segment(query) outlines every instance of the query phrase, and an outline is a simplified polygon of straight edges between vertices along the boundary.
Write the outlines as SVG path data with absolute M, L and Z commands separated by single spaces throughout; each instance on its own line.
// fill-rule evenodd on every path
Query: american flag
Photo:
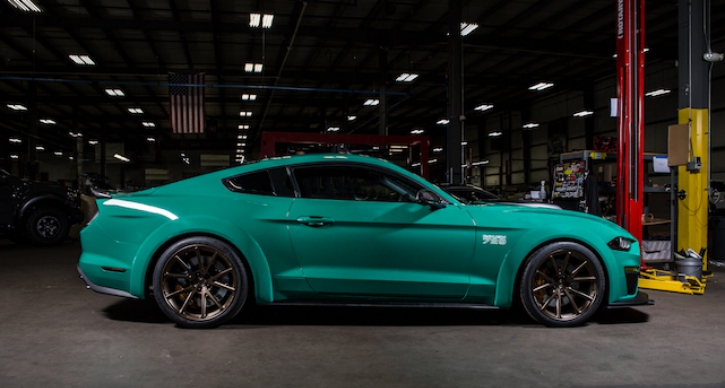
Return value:
M 204 85 L 205 73 L 200 73 L 188 75 L 187 74 L 169 73 L 170 120 L 173 133 L 199 133 L 204 132 L 206 123 L 204 98 L 205 92 L 205 87 L 201 86 L 197 87 L 188 85 Z

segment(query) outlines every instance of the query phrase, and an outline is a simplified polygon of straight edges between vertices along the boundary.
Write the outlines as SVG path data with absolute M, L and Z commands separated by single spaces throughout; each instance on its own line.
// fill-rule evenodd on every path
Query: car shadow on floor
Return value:
M 245 309 L 236 317 L 224 324 L 222 328 L 235 329 L 245 326 L 290 325 L 375 326 L 459 326 L 463 325 L 492 326 L 520 326 L 543 327 L 517 309 L 509 310 L 482 310 L 459 308 L 424 308 L 378 307 L 310 306 L 253 306 Z M 109 306 L 102 311 L 110 320 L 143 323 L 172 323 L 152 301 L 126 299 Z M 603 310 L 590 321 L 600 324 L 627 324 L 648 322 L 649 318 L 647 314 L 631 308 L 611 310 Z

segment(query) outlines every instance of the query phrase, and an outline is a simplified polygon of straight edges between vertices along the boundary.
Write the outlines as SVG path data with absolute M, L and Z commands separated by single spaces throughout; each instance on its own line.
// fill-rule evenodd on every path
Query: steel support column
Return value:
M 455 185 L 463 184 L 463 148 L 462 144 L 463 138 L 463 73 L 462 46 L 460 28 L 462 13 L 461 0 L 449 0 L 449 50 L 448 93 L 449 107 L 448 111 L 447 154 L 446 164 L 447 168 L 447 182 Z
M 379 83 L 380 81 L 379 106 L 379 124 L 378 135 L 388 135 L 387 111 L 388 107 L 387 100 L 387 48 L 380 47 L 378 51 L 379 55 L 379 65 L 378 70 L 380 78 Z
M 709 168 L 708 119 L 708 95 L 709 91 L 708 64 L 702 57 L 707 50 L 706 37 L 703 33 L 704 27 L 705 4 L 701 1 L 680 1 L 678 6 L 679 44 L 679 71 L 678 120 L 680 124 L 690 124 L 691 161 L 699 157 L 701 169 L 688 168 L 684 166 L 678 167 L 678 190 L 685 190 L 686 198 L 678 201 L 677 240 L 677 249 L 692 249 L 698 252 L 707 246 Z M 703 268 L 707 267 L 707 258 L 703 257 Z

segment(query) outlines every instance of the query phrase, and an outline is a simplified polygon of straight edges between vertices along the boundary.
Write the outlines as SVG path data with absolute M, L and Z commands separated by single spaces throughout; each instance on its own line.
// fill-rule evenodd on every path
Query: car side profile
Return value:
M 118 194 L 97 200 L 98 212 L 81 233 L 82 252 L 77 269 L 89 288 L 101 293 L 133 298 L 152 298 L 170 319 L 182 327 L 214 327 L 236 316 L 248 304 L 317 304 L 431 306 L 506 308 L 519 303 L 534 320 L 549 326 L 574 326 L 586 323 L 599 308 L 644 305 L 650 300 L 637 288 L 640 260 L 639 244 L 627 231 L 608 221 L 577 212 L 493 202 L 466 207 L 440 188 L 388 161 L 366 156 L 330 154 L 266 159 L 136 193 Z

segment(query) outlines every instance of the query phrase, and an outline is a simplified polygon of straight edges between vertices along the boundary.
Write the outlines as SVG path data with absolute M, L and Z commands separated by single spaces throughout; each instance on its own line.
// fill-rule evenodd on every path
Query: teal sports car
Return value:
M 246 305 L 323 304 L 482 308 L 493 309 L 520 306 L 535 320 L 547 326 L 573 326 L 583 324 L 600 308 L 651 304 L 646 294 L 639 292 L 640 246 L 630 233 L 608 221 L 578 212 L 508 203 L 479 203 L 467 206 L 428 181 L 388 161 L 371 157 L 335 154 L 319 154 L 267 159 L 135 193 L 107 195 L 97 200 L 98 213 L 81 232 L 82 251 L 77 268 L 89 288 L 101 293 L 132 298 L 153 298 L 163 312 L 179 326 L 197 328 L 214 327 L 237 315 Z

